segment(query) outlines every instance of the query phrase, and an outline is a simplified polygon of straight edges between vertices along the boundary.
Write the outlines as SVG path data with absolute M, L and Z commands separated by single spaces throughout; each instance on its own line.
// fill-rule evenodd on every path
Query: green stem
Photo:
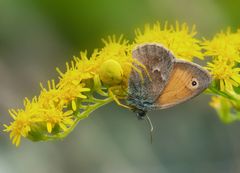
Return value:
M 239 100 L 230 94 L 229 94 L 225 92 L 223 92 L 213 87 L 209 87 L 207 91 L 204 93 L 218 95 L 223 97 L 234 101 L 238 103 L 239 103 Z
M 89 107 L 88 109 L 81 113 L 79 113 L 77 117 L 78 117 L 74 122 L 74 124 L 66 131 L 62 133 L 51 136 L 46 135 L 43 139 L 44 140 L 51 140 L 62 139 L 69 135 L 75 128 L 79 122 L 80 121 L 83 119 L 87 118 L 90 114 L 92 112 L 102 106 L 109 103 L 114 99 L 111 98 L 106 98 L 108 99 L 100 100 L 96 103 L 90 106 Z

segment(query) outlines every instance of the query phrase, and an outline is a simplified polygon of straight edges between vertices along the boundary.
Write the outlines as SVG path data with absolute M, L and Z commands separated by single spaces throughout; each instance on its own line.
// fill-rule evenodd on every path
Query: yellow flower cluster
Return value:
M 215 80 L 216 79 L 218 83 L 219 81 L 219 86 L 221 91 L 233 91 L 233 87 L 238 87 L 240 84 L 240 78 L 239 74 L 240 70 L 238 64 L 240 61 L 240 31 L 235 32 L 237 33 L 232 33 L 230 28 L 225 32 L 227 33 L 222 32 L 218 33 L 212 40 L 204 40 L 203 44 L 203 48 L 205 51 L 204 55 L 212 58 L 212 62 L 208 62 L 207 68 L 211 73 Z
M 159 43 L 171 50 L 176 57 L 189 61 L 191 61 L 195 58 L 202 60 L 206 57 L 211 57 L 211 61 L 206 66 L 210 71 L 215 80 L 211 86 L 209 92 L 216 95 L 210 105 L 215 108 L 219 114 L 221 119 L 225 120 L 226 123 L 236 119 L 228 119 L 229 115 L 235 118 L 235 114 L 231 113 L 233 109 L 236 110 L 240 107 L 240 97 L 237 93 L 236 88 L 240 92 L 239 63 L 240 59 L 239 55 L 240 47 L 240 31 L 233 33 L 229 30 L 226 33 L 222 32 L 218 34 L 211 40 L 206 40 L 201 41 L 195 37 L 196 33 L 195 26 L 190 27 L 185 23 L 181 24 L 177 22 L 175 25 L 169 25 L 167 22 L 162 25 L 158 22 L 152 25 L 146 24 L 143 30 L 139 29 L 135 30 L 136 36 L 132 44 L 121 36 L 117 38 L 116 36 L 110 36 L 106 39 L 103 39 L 104 47 L 99 50 L 94 50 L 91 56 L 87 57 L 87 52 L 81 52 L 79 57 L 74 57 L 70 63 L 66 63 L 66 69 L 64 72 L 57 68 L 59 76 L 58 81 L 54 80 L 48 81 L 47 88 L 41 84 L 41 90 L 39 96 L 35 97 L 32 100 L 24 99 L 24 109 L 11 109 L 9 112 L 13 119 L 9 125 L 5 125 L 5 131 L 9 132 L 13 143 L 18 146 L 22 136 L 34 141 L 43 140 L 52 140 L 66 137 L 75 127 L 79 121 L 89 116 L 91 112 L 109 102 L 115 100 L 118 105 L 125 106 L 118 100 L 127 98 L 128 79 L 132 68 L 134 69 L 133 62 L 141 64 L 132 58 L 131 53 L 133 48 L 137 45 L 143 43 Z
M 203 59 L 203 56 L 201 52 L 200 40 L 199 40 L 194 36 L 197 34 L 195 26 L 189 27 L 186 23 L 180 24 L 177 21 L 174 27 L 174 25 L 169 25 L 166 21 L 164 25 L 162 25 L 158 22 L 157 22 L 151 26 L 150 24 L 146 24 L 144 28 L 143 33 L 139 28 L 134 32 L 136 33 L 135 44 L 154 42 L 159 43 L 163 45 L 173 52 L 176 57 L 182 59 L 189 61 L 192 61 L 194 57 L 201 59 Z
M 81 117 L 78 117 L 78 113 L 83 113 L 85 110 L 90 112 L 89 108 L 94 107 L 94 103 L 101 105 L 100 102 L 105 100 L 98 100 L 93 97 L 93 91 L 107 96 L 107 93 L 101 90 L 105 84 L 109 87 L 121 83 L 126 86 L 127 77 L 130 71 L 131 57 L 129 57 L 127 51 L 128 47 L 127 42 L 121 36 L 117 41 L 114 35 L 113 37 L 109 37 L 108 41 L 104 40 L 105 46 L 102 50 L 98 51 L 96 49 L 89 59 L 86 52 L 81 52 L 79 58 L 75 56 L 70 63 L 66 63 L 66 71 L 62 72 L 58 67 L 57 71 L 59 74 L 59 81 L 56 85 L 54 80 L 48 81 L 48 88 L 44 88 L 40 83 L 41 89 L 40 95 L 38 97 L 34 97 L 30 102 L 29 98 L 24 100 L 24 109 L 16 109 L 18 110 L 11 109 L 9 112 L 13 119 L 10 125 L 5 125 L 5 131 L 10 133 L 10 137 L 13 143 L 17 146 L 20 144 L 21 137 L 26 137 L 32 140 L 45 140 L 52 139 L 51 137 L 57 137 L 61 135 L 64 136 Z M 118 75 L 118 71 L 121 71 L 121 76 Z M 116 80 L 111 83 L 110 79 Z M 106 62 L 108 62 L 108 66 L 105 66 Z M 83 102 L 88 102 L 88 106 Z M 78 112 L 81 108 L 82 112 Z
M 56 132 L 62 131 L 66 131 L 68 127 L 72 125 L 74 121 L 73 110 L 69 109 L 68 106 L 69 103 L 74 101 L 77 97 L 82 98 L 87 98 L 83 93 L 91 90 L 88 88 L 84 88 L 84 86 L 81 82 L 77 83 L 72 82 L 67 84 L 63 87 L 59 87 L 55 86 L 55 82 L 53 80 L 48 82 L 48 90 L 42 87 L 41 93 L 38 97 L 34 97 L 31 102 L 27 97 L 24 101 L 24 105 L 25 109 L 10 110 L 9 112 L 14 120 L 9 126 L 5 125 L 6 128 L 5 131 L 10 132 L 10 138 L 12 138 L 14 144 L 18 145 L 20 144 L 21 136 L 26 137 L 30 134 L 35 133 L 35 130 L 41 129 L 42 134 L 39 134 L 35 140 L 39 140 L 37 138 L 41 138 L 46 133 L 52 133 L 53 129 Z M 62 85 L 62 80 L 59 83 L 60 86 Z M 83 78 L 79 78 L 80 82 Z
M 204 39 L 202 46 L 205 52 L 204 51 L 204 55 L 212 60 L 207 63 L 206 68 L 209 70 L 215 80 L 210 88 L 211 93 L 218 96 L 213 96 L 210 104 L 217 112 L 221 120 L 226 123 L 229 123 L 236 120 L 240 120 L 240 114 L 238 113 L 240 106 L 240 97 L 239 93 L 240 85 L 240 70 L 239 66 L 240 58 L 240 31 L 232 32 L 229 27 L 226 32 L 222 32 L 218 33 L 214 36 L 212 40 L 208 40 Z
M 240 120 L 240 114 L 239 110 L 240 106 L 239 101 L 240 98 L 238 94 L 238 101 L 236 100 L 229 99 L 225 97 L 221 96 L 213 96 L 211 100 L 210 105 L 211 106 L 215 109 L 218 114 L 219 117 L 221 121 L 225 123 L 229 123 L 233 122 L 237 120 Z

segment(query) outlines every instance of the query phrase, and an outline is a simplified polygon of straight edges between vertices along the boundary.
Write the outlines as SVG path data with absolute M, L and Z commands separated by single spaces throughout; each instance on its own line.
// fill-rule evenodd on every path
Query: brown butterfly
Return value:
M 140 73 L 133 69 L 130 74 L 129 80 L 128 93 L 127 104 L 136 112 L 139 119 L 143 119 L 148 111 L 167 108 L 171 107 L 178 104 L 186 101 L 198 95 L 202 92 L 208 87 L 211 82 L 211 77 L 207 70 L 204 69 L 200 66 L 194 63 L 176 59 L 172 53 L 167 49 L 161 45 L 153 43 L 154 44 L 144 44 L 139 46 L 133 50 L 132 55 L 133 57 L 145 66 L 145 69 L 137 64 L 133 64 L 141 71 L 142 77 L 141 77 Z

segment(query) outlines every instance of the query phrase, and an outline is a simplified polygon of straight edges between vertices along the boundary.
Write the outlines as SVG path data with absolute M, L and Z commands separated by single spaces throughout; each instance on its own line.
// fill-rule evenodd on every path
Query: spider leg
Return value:
M 125 99 L 127 97 L 116 96 L 118 95 L 114 94 L 114 90 L 119 89 L 120 88 L 121 90 L 121 86 L 112 86 L 114 87 L 110 87 L 108 90 L 109 92 L 109 96 L 113 98 L 113 99 L 117 104 L 118 105 L 125 108 L 130 109 L 132 109 L 130 106 L 123 104 L 120 102 L 119 98 Z

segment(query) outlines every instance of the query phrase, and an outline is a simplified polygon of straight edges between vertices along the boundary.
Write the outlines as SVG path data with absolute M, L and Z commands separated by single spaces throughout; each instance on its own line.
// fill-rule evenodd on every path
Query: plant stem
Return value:
M 73 125 L 66 131 L 62 133 L 51 136 L 47 135 L 42 139 L 44 140 L 51 140 L 62 139 L 69 135 L 75 128 L 79 122 L 80 121 L 83 119 L 87 118 L 90 114 L 92 112 L 102 106 L 109 103 L 114 99 L 111 98 L 106 98 L 108 99 L 100 100 L 96 103 L 92 105 L 87 109 L 83 112 L 78 114 L 77 119 L 75 120 Z

